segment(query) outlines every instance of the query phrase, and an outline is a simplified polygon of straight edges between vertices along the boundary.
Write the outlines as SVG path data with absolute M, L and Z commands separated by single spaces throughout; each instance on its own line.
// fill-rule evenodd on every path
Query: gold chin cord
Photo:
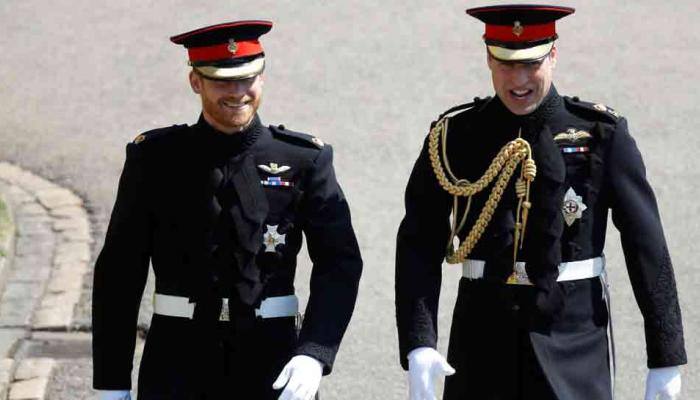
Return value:
M 452 221 L 451 233 L 447 247 L 446 259 L 448 263 L 461 263 L 467 258 L 483 234 L 490 221 L 510 179 L 520 163 L 520 175 L 515 184 L 516 193 L 518 200 L 514 238 L 513 261 L 517 260 L 518 249 L 522 247 L 529 210 L 531 206 L 529 199 L 531 184 L 536 175 L 536 166 L 532 157 L 531 144 L 519 137 L 503 146 L 486 171 L 477 181 L 472 183 L 465 179 L 458 179 L 452 172 L 447 155 L 447 136 L 449 117 L 444 117 L 437 122 L 429 133 L 429 155 L 433 170 L 441 187 L 453 196 Z M 469 212 L 473 195 L 480 192 L 496 180 L 487 200 L 476 221 L 465 238 L 455 251 L 454 239 L 463 228 Z M 460 219 L 458 197 L 467 197 L 467 204 Z

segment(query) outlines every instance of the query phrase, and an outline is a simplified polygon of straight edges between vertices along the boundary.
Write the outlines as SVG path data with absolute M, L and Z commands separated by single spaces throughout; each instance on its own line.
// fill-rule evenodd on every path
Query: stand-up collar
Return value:
M 518 117 L 520 118 L 522 126 L 537 130 L 541 128 L 545 123 L 551 121 L 552 119 L 563 106 L 563 101 L 553 84 L 542 102 L 536 110 L 529 114 Z
M 203 141 L 208 151 L 214 151 L 214 154 L 229 155 L 234 155 L 242 152 L 251 146 L 258 138 L 263 130 L 263 126 L 258 115 L 256 113 L 248 127 L 239 132 L 231 134 L 227 134 L 217 130 L 208 123 L 201 113 L 199 119 L 195 126 L 197 133 Z
M 498 96 L 494 97 L 491 103 L 491 108 L 494 114 L 494 121 L 500 121 L 517 132 L 518 128 L 522 128 L 523 133 L 523 137 L 538 133 L 546 123 L 552 122 L 563 108 L 563 100 L 553 84 L 548 93 L 536 110 L 526 115 L 517 115 L 513 113 L 506 107 Z

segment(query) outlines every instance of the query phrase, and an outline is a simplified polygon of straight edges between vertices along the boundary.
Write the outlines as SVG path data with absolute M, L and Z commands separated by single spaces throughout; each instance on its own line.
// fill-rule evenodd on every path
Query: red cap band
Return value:
M 188 50 L 189 60 L 193 62 L 206 61 L 212 61 L 244 57 L 259 54 L 263 52 L 263 48 L 258 40 L 249 40 L 245 41 L 237 41 L 235 43 L 224 43 L 210 46 L 189 48 Z
M 484 38 L 489 40 L 493 40 L 505 42 L 526 42 L 546 39 L 556 35 L 555 26 L 555 22 L 545 23 L 547 24 L 514 26 L 496 25 L 486 24 L 486 28 Z M 519 31 L 520 35 L 516 35 Z

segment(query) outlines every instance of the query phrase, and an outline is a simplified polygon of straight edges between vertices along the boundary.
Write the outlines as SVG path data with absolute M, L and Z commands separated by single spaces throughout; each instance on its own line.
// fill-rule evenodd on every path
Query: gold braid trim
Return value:
M 442 188 L 454 196 L 453 217 L 452 230 L 447 248 L 446 260 L 450 263 L 461 263 L 466 259 L 481 237 L 492 218 L 493 214 L 501 199 L 507 185 L 519 164 L 522 164 L 520 176 L 516 183 L 516 194 L 519 200 L 517 212 L 514 245 L 514 263 L 517 258 L 517 249 L 522 246 L 530 203 L 529 199 L 530 185 L 536 174 L 536 168 L 529 143 L 522 138 L 518 138 L 503 146 L 486 171 L 476 182 L 471 183 L 465 179 L 458 179 L 452 174 L 447 157 L 447 131 L 448 117 L 444 117 L 435 124 L 429 135 L 428 151 L 432 167 L 438 181 Z M 453 242 L 459 230 L 463 227 L 473 195 L 485 189 L 497 176 L 497 180 L 487 200 L 476 221 L 463 242 L 454 250 Z M 457 200 L 459 196 L 468 197 L 466 209 L 458 227 Z M 440 155 L 440 141 L 442 137 L 444 163 L 451 178 L 447 177 Z

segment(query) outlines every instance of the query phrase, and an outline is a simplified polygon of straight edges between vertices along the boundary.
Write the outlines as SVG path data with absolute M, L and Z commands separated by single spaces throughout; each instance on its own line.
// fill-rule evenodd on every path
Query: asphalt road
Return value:
M 446 108 L 492 92 L 481 39 L 483 25 L 465 15 L 463 9 L 492 2 L 456 1 L 237 1 L 71 0 L 3 0 L 0 4 L 0 159 L 12 161 L 79 192 L 90 207 L 98 251 L 114 198 L 117 179 L 123 163 L 125 144 L 142 131 L 176 123 L 193 123 L 198 117 L 198 99 L 188 90 L 185 52 L 168 41 L 168 36 L 212 23 L 241 19 L 272 19 L 276 25 L 264 41 L 268 62 L 262 118 L 266 123 L 283 123 L 290 128 L 313 133 L 336 147 L 335 165 L 351 206 L 366 265 L 358 305 L 340 352 L 334 374 L 323 381 L 324 399 L 406 399 L 406 379 L 398 363 L 393 301 L 394 238 L 402 213 L 403 188 L 430 121 Z M 663 2 L 656 0 L 621 1 L 579 0 L 558 3 L 577 7 L 576 14 L 559 22 L 559 59 L 555 79 L 559 92 L 608 104 L 626 116 L 647 163 L 649 180 L 655 186 L 677 275 L 690 363 L 684 370 L 684 398 L 700 398 L 700 369 L 695 362 L 700 356 L 700 274 L 693 262 L 700 237 L 698 192 L 700 135 L 696 132 L 700 124 L 697 105 L 700 56 L 700 3 L 694 0 Z M 617 395 L 622 399 L 642 399 L 646 369 L 642 322 L 631 292 L 616 234 L 611 230 L 607 251 L 612 283 L 618 363 Z M 51 400 L 90 398 L 90 369 L 87 359 L 67 360 L 51 386 Z M 441 306 L 441 348 L 445 348 L 459 270 L 446 265 Z M 79 312 L 88 323 L 88 284 L 85 303 Z M 306 287 L 308 272 L 299 277 L 300 286 Z

